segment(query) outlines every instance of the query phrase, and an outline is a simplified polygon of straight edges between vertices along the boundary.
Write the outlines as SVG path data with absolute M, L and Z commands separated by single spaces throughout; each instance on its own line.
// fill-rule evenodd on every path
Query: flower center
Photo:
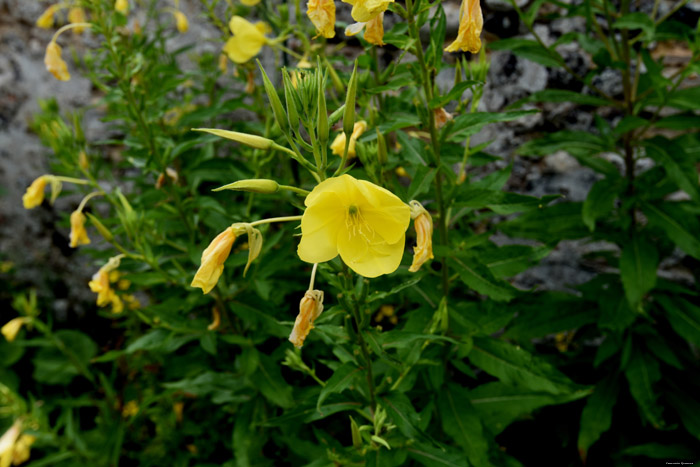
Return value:
M 371 237 L 373 236 L 373 231 L 367 223 L 358 207 L 353 204 L 348 207 L 346 219 L 346 227 L 351 236 L 359 235 L 369 242 Z

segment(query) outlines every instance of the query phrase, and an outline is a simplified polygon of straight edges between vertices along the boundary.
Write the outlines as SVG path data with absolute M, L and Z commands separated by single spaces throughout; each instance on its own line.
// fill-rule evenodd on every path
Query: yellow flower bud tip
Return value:
M 356 143 L 358 139 L 367 129 L 367 123 L 364 121 L 359 121 L 354 124 L 348 149 L 348 159 L 356 156 Z M 345 133 L 339 133 L 330 146 L 332 154 L 342 157 L 345 149 L 346 139 Z
M 208 133 L 244 144 L 254 148 L 268 150 L 274 143 L 272 140 L 262 137 L 254 135 L 226 130 L 202 128 L 193 128 L 192 131 L 199 131 Z
M 180 424 L 183 420 L 184 402 L 180 401 L 173 403 L 173 411 L 176 417 L 176 421 Z
M 454 42 L 444 49 L 446 52 L 468 51 L 472 53 L 478 53 L 481 48 L 481 41 L 480 37 L 483 27 L 483 17 L 479 0 L 463 0 L 460 8 L 459 17 L 459 24 L 458 35 Z
M 23 205 L 25 209 L 32 209 L 40 205 L 44 199 L 44 193 L 46 185 L 50 178 L 46 176 L 40 176 L 32 182 L 32 184 L 27 188 L 26 192 L 23 196 Z
M 209 293 L 217 283 L 224 269 L 224 262 L 228 257 L 236 237 L 236 233 L 231 226 L 217 236 L 204 251 L 202 254 L 201 265 L 192 281 L 191 286 L 201 288 L 204 294 Z
M 241 0 L 241 3 L 246 6 L 251 7 L 252 7 L 260 3 L 261 0 Z
M 395 173 L 400 177 L 410 177 L 410 176 L 406 170 L 405 169 L 405 168 L 400 166 L 395 169 Z
M 428 212 L 418 201 L 413 200 L 409 203 L 411 211 L 411 216 L 414 220 L 414 226 L 416 231 L 417 243 L 414 249 L 414 256 L 412 264 L 409 269 L 409 272 L 417 272 L 424 263 L 434 258 L 432 250 L 432 243 L 433 223 L 432 218 Z
M 13 460 L 14 450 L 21 433 L 21 420 L 17 419 L 13 424 L 0 438 L 0 464 L 3 467 L 9 467 Z
M 335 23 L 336 9 L 334 0 L 308 0 L 307 7 L 307 15 L 316 28 L 319 34 L 326 38 L 333 38 L 335 35 Z
M 222 74 L 226 73 L 228 69 L 228 60 L 229 60 L 226 54 L 222 53 L 219 56 L 218 63 L 218 67 Z
M 362 276 L 370 278 L 394 272 L 399 267 L 405 244 L 405 233 L 410 221 L 410 208 L 391 192 L 370 182 L 356 179 L 346 174 L 341 176 L 327 179 L 317 185 L 305 199 L 306 208 L 301 221 L 302 237 L 298 247 L 298 255 L 303 261 L 314 264 L 329 261 L 338 255 L 354 271 Z
M 207 329 L 211 331 L 216 330 L 220 326 L 221 318 L 220 312 L 216 306 L 215 305 L 212 309 L 212 322 L 208 325 Z
M 47 69 L 57 80 L 64 81 L 70 80 L 70 75 L 68 71 L 66 62 L 61 58 L 61 48 L 55 41 L 51 41 L 48 45 L 46 51 L 44 62 Z
M 233 35 L 225 44 L 223 50 L 233 62 L 240 64 L 245 63 L 258 54 L 263 46 L 268 43 L 268 39 L 264 35 L 269 27 L 264 23 L 252 24 L 244 18 L 237 16 L 233 16 L 229 22 L 229 27 Z
M 86 170 L 89 168 L 89 163 L 87 155 L 85 151 L 80 151 L 78 158 L 78 164 L 81 169 Z
M 129 8 L 129 4 L 128 0 L 115 0 L 114 7 L 115 10 L 124 15 L 128 14 Z
M 78 23 L 86 23 L 86 18 L 85 11 L 80 7 L 71 7 L 68 13 L 68 21 L 73 24 Z M 85 26 L 77 26 L 72 29 L 75 34 L 80 34 L 85 31 Z
M 318 290 L 307 290 L 299 305 L 299 312 L 296 318 L 293 329 L 289 337 L 289 341 L 297 348 L 301 348 L 310 331 L 314 328 L 313 323 L 320 315 L 323 310 L 323 301 L 324 295 L 322 291 Z
M 0 332 L 8 342 L 13 342 L 16 338 L 23 325 L 29 321 L 29 318 L 23 317 L 18 317 L 11 320 L 4 325 L 0 328 Z
M 188 20 L 186 16 L 180 10 L 175 10 L 172 12 L 176 21 L 176 25 L 177 29 L 180 33 L 186 33 L 189 28 Z
M 70 235 L 70 247 L 75 248 L 81 245 L 91 244 L 85 227 L 86 217 L 81 211 L 76 210 L 71 214 L 70 219 L 71 228 Z
M 44 29 L 48 29 L 52 27 L 54 23 L 54 16 L 56 12 L 60 7 L 59 3 L 48 7 L 37 20 L 36 23 L 37 26 Z
M 279 189 L 279 185 L 276 181 L 267 179 L 249 179 L 247 180 L 240 180 L 212 190 L 216 192 L 224 190 L 245 191 L 263 194 L 271 194 L 277 192 Z
M 453 115 L 445 110 L 445 109 L 441 107 L 433 110 L 434 118 L 436 126 L 438 129 L 442 128 L 447 122 L 453 120 Z

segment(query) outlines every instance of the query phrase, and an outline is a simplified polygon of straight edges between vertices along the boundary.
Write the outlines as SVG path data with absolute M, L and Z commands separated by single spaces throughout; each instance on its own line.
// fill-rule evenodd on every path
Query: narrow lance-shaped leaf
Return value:
M 584 463 L 586 459 L 588 450 L 600 437 L 604 433 L 611 427 L 613 408 L 617 400 L 618 388 L 618 380 L 617 375 L 611 375 L 600 382 L 595 388 L 592 394 L 587 401 L 586 405 L 582 411 L 578 443 L 579 454 Z
M 623 248 L 620 259 L 620 273 L 626 296 L 631 307 L 635 307 L 642 299 L 656 284 L 657 270 L 659 259 L 658 252 L 655 245 L 637 234 Z

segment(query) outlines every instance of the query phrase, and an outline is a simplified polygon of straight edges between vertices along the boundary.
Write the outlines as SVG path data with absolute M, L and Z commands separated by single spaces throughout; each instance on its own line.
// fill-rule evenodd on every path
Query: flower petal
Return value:
M 344 224 L 344 211 L 341 206 L 338 196 L 332 192 L 324 192 L 314 198 L 314 204 L 307 208 L 302 218 L 301 226 L 302 230 L 302 238 L 298 248 L 298 254 L 301 260 L 310 263 L 318 263 L 328 261 L 336 257 L 338 253 L 337 240 L 339 230 Z
M 360 256 L 354 257 L 352 261 L 347 260 L 343 254 L 344 251 L 339 242 L 339 248 L 342 258 L 351 269 L 362 276 L 369 278 L 377 277 L 383 274 L 388 274 L 394 272 L 398 267 L 401 261 L 403 255 L 405 242 L 405 236 L 402 235 L 400 239 L 395 243 L 391 244 L 384 242 L 373 244 L 368 244 L 365 254 Z
M 410 222 L 410 207 L 404 203 L 395 195 L 389 191 L 383 188 L 363 180 L 358 180 L 358 187 L 360 192 L 368 203 L 360 207 L 363 217 L 370 227 L 385 241 L 392 244 L 396 242 L 404 236 Z

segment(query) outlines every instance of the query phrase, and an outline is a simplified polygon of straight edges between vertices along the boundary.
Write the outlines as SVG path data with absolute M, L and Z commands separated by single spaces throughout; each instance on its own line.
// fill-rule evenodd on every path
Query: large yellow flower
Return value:
M 225 44 L 223 50 L 234 63 L 245 63 L 258 54 L 263 46 L 269 41 L 264 35 L 268 28 L 265 23 L 259 22 L 254 25 L 245 19 L 239 16 L 233 16 L 228 24 L 233 35 Z
M 394 0 L 343 0 L 343 2 L 353 5 L 351 15 L 354 20 L 361 23 L 367 22 L 373 19 L 381 13 L 387 10 L 389 4 L 394 2 Z
M 460 9 L 460 20 L 458 32 L 458 36 L 453 43 L 444 50 L 448 52 L 467 51 L 474 53 L 480 52 L 481 44 L 480 36 L 483 26 L 483 17 L 479 0 L 463 0 Z
M 327 38 L 333 38 L 335 35 L 335 19 L 336 9 L 334 0 L 308 0 L 307 7 L 307 15 L 316 28 L 320 35 L 322 35 Z
M 302 238 L 298 248 L 299 257 L 305 262 L 314 263 L 326 262 L 340 255 L 342 259 L 352 270 L 365 277 L 375 277 L 393 272 L 398 268 L 404 249 L 405 233 L 410 221 L 410 208 L 396 196 L 385 189 L 366 181 L 358 180 L 347 174 L 339 177 L 327 179 L 315 187 L 305 200 L 306 209 L 301 220 Z

